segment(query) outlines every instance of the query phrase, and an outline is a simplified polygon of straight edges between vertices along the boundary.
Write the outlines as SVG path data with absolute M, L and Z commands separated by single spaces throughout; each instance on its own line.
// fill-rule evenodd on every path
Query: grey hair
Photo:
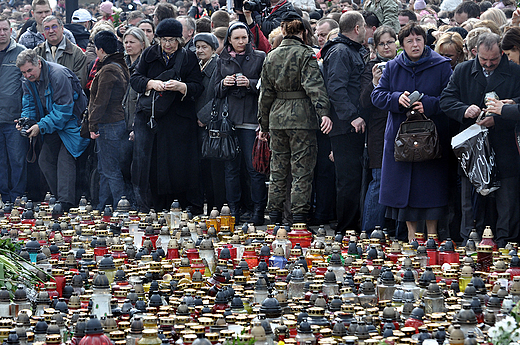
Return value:
M 196 21 L 192 17 L 185 15 L 177 17 L 177 20 L 182 19 L 184 19 L 186 23 L 186 25 L 190 30 L 194 30 L 195 33 L 196 27 Z
M 26 49 L 19 54 L 16 60 L 16 66 L 19 68 L 29 62 L 35 66 L 37 66 L 39 61 L 41 60 L 40 56 L 32 49 Z
M 495 44 L 499 47 L 499 48 L 501 52 L 501 47 L 500 36 L 497 34 L 490 32 L 484 32 L 478 36 L 477 43 L 476 42 L 477 53 L 479 50 L 481 45 L 483 45 L 484 46 L 486 50 L 491 50 Z
M 42 20 L 42 24 L 44 24 L 53 20 L 57 20 L 59 26 L 63 27 L 64 24 L 62 19 L 59 18 L 53 15 L 48 15 L 50 16 L 45 17 L 43 21 Z
M 132 35 L 134 37 L 144 45 L 143 49 L 149 47 L 150 43 L 143 30 L 137 27 L 132 27 L 128 29 L 127 29 L 123 37 L 123 42 L 128 35 Z

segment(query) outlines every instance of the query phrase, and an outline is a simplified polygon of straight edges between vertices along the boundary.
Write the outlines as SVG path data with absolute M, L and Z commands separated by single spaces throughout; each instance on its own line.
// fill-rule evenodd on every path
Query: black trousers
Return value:
M 316 131 L 317 141 L 317 158 L 315 170 L 314 169 L 313 196 L 315 193 L 314 202 L 314 218 L 324 221 L 329 221 L 335 218 L 335 202 L 336 198 L 335 187 L 335 169 L 334 164 L 329 158 L 331 147 L 330 138 L 319 130 Z
M 361 160 L 364 144 L 364 133 L 350 133 L 331 137 L 330 140 L 334 158 L 336 181 L 336 207 L 338 223 L 337 232 L 345 233 L 346 230 L 353 230 L 360 231 L 360 199 L 362 175 L 362 167 Z
M 464 240 L 467 240 L 473 223 L 472 219 L 476 218 L 477 222 L 477 228 L 480 228 L 479 223 L 483 223 L 481 226 L 490 225 L 494 233 L 494 239 L 499 247 L 504 247 L 509 242 L 517 242 L 520 237 L 520 216 L 518 212 L 520 205 L 520 196 L 519 192 L 520 182 L 519 176 L 504 178 L 500 180 L 501 185 L 499 189 L 494 192 L 489 196 L 483 197 L 479 195 L 477 204 L 472 203 L 471 194 L 471 184 L 466 176 L 461 176 L 462 187 L 461 189 L 462 215 L 461 234 Z M 494 197 L 496 206 L 494 210 L 489 210 L 484 205 L 493 203 L 486 203 L 487 199 Z M 496 224 L 491 224 L 489 221 L 493 213 L 496 213 Z

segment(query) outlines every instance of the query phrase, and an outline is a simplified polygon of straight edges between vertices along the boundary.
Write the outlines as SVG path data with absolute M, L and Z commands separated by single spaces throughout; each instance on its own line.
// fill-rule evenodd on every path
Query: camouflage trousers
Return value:
M 270 181 L 268 195 L 268 211 L 283 211 L 283 204 L 286 198 L 287 182 L 287 176 L 292 175 L 291 196 L 291 210 L 292 214 L 305 214 L 309 212 L 312 189 L 313 173 L 317 157 L 317 147 L 316 130 L 278 130 L 270 129 L 270 147 L 272 151 L 270 166 Z

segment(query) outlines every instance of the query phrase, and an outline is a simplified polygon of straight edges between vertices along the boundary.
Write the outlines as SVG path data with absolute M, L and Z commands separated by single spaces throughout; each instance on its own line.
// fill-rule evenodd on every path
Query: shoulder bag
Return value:
M 420 162 L 440 158 L 441 154 L 439 139 L 435 123 L 420 112 L 414 110 L 410 110 L 406 113 L 407 118 L 400 126 L 395 139 L 394 148 L 394 157 L 396 162 Z
M 234 160 L 240 152 L 240 149 L 238 140 L 234 126 L 228 118 L 228 102 L 227 97 L 222 101 L 222 105 L 220 113 L 217 109 L 217 99 L 215 98 L 213 105 L 212 115 L 203 135 L 202 150 L 202 156 L 207 159 L 222 160 Z

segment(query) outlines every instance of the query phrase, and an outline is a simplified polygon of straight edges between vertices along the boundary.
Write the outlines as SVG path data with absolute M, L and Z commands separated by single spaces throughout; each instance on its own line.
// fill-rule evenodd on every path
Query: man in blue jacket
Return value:
M 15 127 L 14 122 L 20 115 L 22 106 L 21 102 L 22 92 L 21 74 L 15 63 L 18 54 L 25 49 L 22 45 L 17 44 L 11 37 L 12 29 L 9 21 L 7 17 L 0 15 L 0 75 L 2 78 L 2 83 L 0 83 L 0 191 L 3 201 L 14 201 L 17 196 L 21 196 L 26 190 L 27 177 L 26 164 L 27 141 L 18 132 Z
M 25 50 L 17 57 L 16 64 L 23 75 L 22 117 L 27 117 L 37 122 L 26 131 L 29 138 L 37 137 L 40 133 L 44 139 L 38 162 L 41 169 L 52 192 L 62 203 L 64 210 L 68 210 L 71 206 L 75 205 L 76 158 L 81 155 L 89 143 L 88 139 L 80 138 L 80 117 L 87 105 L 87 99 L 82 90 L 79 80 L 72 71 L 58 64 L 47 62 L 38 56 L 34 50 Z

